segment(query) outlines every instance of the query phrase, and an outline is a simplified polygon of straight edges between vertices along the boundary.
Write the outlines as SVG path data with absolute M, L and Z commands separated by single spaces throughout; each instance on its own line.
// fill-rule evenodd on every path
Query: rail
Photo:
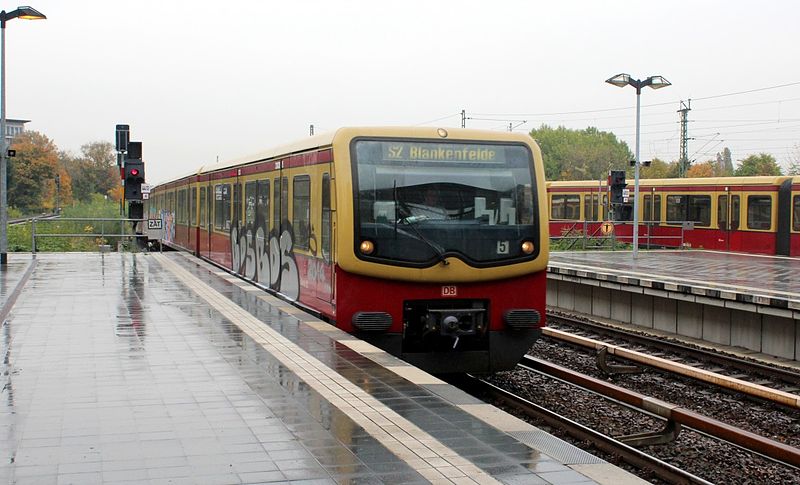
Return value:
M 685 408 L 643 395 L 540 359 L 525 356 L 519 366 L 551 376 L 597 393 L 615 400 L 659 416 L 670 422 L 686 426 L 795 467 L 800 466 L 800 450 L 788 445 L 727 424 Z
M 539 419 L 551 427 L 563 430 L 577 439 L 589 442 L 599 449 L 618 457 L 637 468 L 651 471 L 658 477 L 670 483 L 681 484 L 710 485 L 710 482 L 678 468 L 633 447 L 563 416 L 540 405 L 524 399 L 506 390 L 473 376 L 464 376 L 460 386 L 465 387 L 474 394 L 486 394 L 501 402 L 534 419 Z
M 607 353 L 635 362 L 679 374 L 736 391 L 745 393 L 791 407 L 800 408 L 800 393 L 786 391 L 765 386 L 763 381 L 756 383 L 743 380 L 735 376 L 721 374 L 715 371 L 702 369 L 698 364 L 713 364 L 763 376 L 788 384 L 792 390 L 800 385 L 800 373 L 792 370 L 771 366 L 681 344 L 655 337 L 646 336 L 602 325 L 548 312 L 547 317 L 550 323 L 561 323 L 581 329 L 645 346 L 689 357 L 695 360 L 695 364 L 682 364 L 671 359 L 649 355 L 621 346 L 616 345 L 550 327 L 543 328 L 543 335 L 590 349 L 600 350 L 605 348 Z
M 135 231 L 144 223 L 144 219 L 102 218 L 40 218 L 36 217 L 31 219 L 31 250 L 34 256 L 37 252 L 37 240 L 44 238 L 93 238 L 99 242 L 98 246 L 102 250 L 110 250 L 110 246 L 106 244 L 109 238 L 117 238 L 122 241 L 139 241 L 139 245 L 146 242 L 147 235 Z M 50 223 L 76 223 L 87 224 L 83 227 L 91 230 L 65 232 L 45 232 L 37 231 L 37 223 L 40 229 Z M 99 230 L 96 229 L 99 224 Z

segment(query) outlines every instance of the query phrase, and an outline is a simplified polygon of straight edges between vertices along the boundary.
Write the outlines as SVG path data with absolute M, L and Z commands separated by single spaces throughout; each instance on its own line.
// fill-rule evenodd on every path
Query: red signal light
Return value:
M 134 168 L 130 170 L 130 175 L 134 176 L 138 176 L 139 174 L 139 170 Z

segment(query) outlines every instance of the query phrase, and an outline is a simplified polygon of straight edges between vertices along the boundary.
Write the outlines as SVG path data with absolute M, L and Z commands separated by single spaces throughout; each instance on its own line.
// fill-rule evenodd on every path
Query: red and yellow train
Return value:
M 227 163 L 202 167 L 193 174 L 154 187 L 146 204 L 146 218 L 162 220 L 163 229 L 149 236 L 173 248 L 189 251 L 296 303 L 339 327 L 431 372 L 490 372 L 512 368 L 540 335 L 545 318 L 545 287 L 548 256 L 547 199 L 540 150 L 528 135 L 460 129 L 412 128 L 343 128 L 333 133 L 314 136 L 300 142 Z
M 780 176 L 658 179 L 641 179 L 639 198 L 639 244 L 657 247 L 685 247 L 786 256 L 800 256 L 800 177 Z M 560 181 L 547 183 L 550 214 L 550 232 L 552 237 L 577 231 L 600 235 L 611 227 L 602 225 L 606 220 L 625 221 L 614 225 L 615 236 L 620 242 L 632 241 L 633 184 L 628 184 L 630 196 L 629 200 L 612 208 L 609 204 L 608 188 L 605 181 Z

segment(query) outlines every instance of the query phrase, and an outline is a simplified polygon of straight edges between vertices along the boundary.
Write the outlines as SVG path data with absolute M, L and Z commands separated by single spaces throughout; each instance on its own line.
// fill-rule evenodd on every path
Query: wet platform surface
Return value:
M 681 289 L 687 292 L 785 308 L 800 309 L 800 259 L 794 258 L 766 256 L 696 250 L 639 251 L 636 259 L 627 251 L 615 251 L 551 252 L 549 271 L 596 277 L 601 274 L 613 278 L 599 277 L 616 281 L 623 277 L 627 283 L 672 290 Z
M 634 477 L 523 422 L 517 420 L 223 272 L 179 253 L 160 254 L 42 254 L 2 328 L 4 382 L 0 405 L 0 479 L 12 483 L 171 483 L 213 484 L 244 483 L 553 483 L 639 483 Z

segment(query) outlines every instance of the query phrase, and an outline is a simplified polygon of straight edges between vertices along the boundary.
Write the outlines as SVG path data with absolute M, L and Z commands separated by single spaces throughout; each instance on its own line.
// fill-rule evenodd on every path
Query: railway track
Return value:
M 547 337 L 598 350 L 605 346 L 611 354 L 642 364 L 655 367 L 747 394 L 791 407 L 800 408 L 800 373 L 796 370 L 767 364 L 682 343 L 632 332 L 580 319 L 548 313 L 548 322 L 551 326 L 543 332 Z
M 646 453 L 554 411 L 524 398 L 504 388 L 469 375 L 461 385 L 474 394 L 484 396 L 511 408 L 536 421 L 542 422 L 550 427 L 563 431 L 577 440 L 590 443 L 605 453 L 618 458 L 635 468 L 643 471 L 669 483 L 706 485 L 712 483 L 672 465 L 656 457 Z
M 61 217 L 57 214 L 53 213 L 51 214 L 45 214 L 37 216 L 32 216 L 20 218 L 13 219 L 9 219 L 8 222 L 9 225 L 15 225 L 27 223 L 34 219 L 40 220 L 47 219 L 53 219 Z
M 650 479 L 656 477 L 669 483 L 706 483 L 710 481 L 724 483 L 793 483 L 800 478 L 800 450 L 794 447 L 657 398 L 628 390 L 594 377 L 528 356 L 521 362 L 519 370 L 491 378 L 493 383 L 481 382 L 481 392 L 540 422 L 571 435 L 585 447 L 586 442 L 644 471 L 643 478 Z M 627 434 L 626 431 L 662 429 L 663 431 Z M 743 470 L 746 478 L 737 477 Z

